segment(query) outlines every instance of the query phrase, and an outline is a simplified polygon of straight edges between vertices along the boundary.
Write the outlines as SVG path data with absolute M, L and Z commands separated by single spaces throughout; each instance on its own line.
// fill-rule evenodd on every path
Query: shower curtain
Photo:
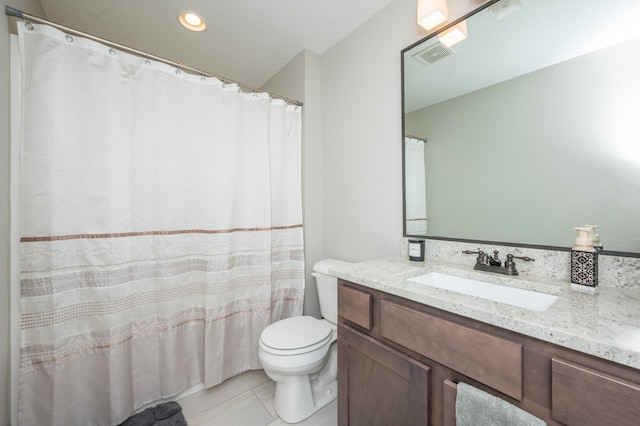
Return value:
M 425 141 L 410 137 L 405 137 L 405 197 L 406 233 L 412 235 L 426 235 L 427 231 L 426 192 L 425 147 Z
M 104 425 L 121 423 L 139 407 L 177 394 L 199 383 L 211 386 L 241 372 L 261 367 L 257 355 L 259 333 L 274 320 L 301 314 L 304 288 L 304 262 L 301 203 L 301 108 L 259 93 L 241 93 L 236 85 L 224 84 L 217 79 L 190 75 L 168 65 L 127 54 L 98 43 L 66 34 L 47 26 L 20 23 L 19 34 L 22 119 L 19 128 L 20 172 L 21 340 L 18 415 L 20 425 Z

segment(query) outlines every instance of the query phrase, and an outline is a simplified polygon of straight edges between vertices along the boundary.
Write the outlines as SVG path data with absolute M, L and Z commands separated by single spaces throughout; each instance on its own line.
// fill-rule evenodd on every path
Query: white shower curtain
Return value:
M 21 307 L 22 311 L 18 417 L 21 425 L 104 425 L 121 423 L 139 407 L 177 394 L 200 382 L 209 387 L 241 372 L 260 367 L 257 352 L 259 333 L 273 320 L 301 314 L 304 286 L 304 262 L 301 203 L 301 109 L 263 94 L 247 94 L 216 79 L 190 75 L 166 65 L 116 51 L 107 46 L 65 34 L 50 27 L 20 23 L 19 27 L 22 91 L 22 117 L 20 131 Z
M 425 141 L 410 137 L 405 137 L 405 199 L 406 233 L 412 235 L 426 235 L 427 229 L 426 194 L 425 145 Z

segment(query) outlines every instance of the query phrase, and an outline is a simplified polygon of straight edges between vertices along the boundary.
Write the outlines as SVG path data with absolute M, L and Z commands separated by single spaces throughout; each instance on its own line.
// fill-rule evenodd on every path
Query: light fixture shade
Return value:
M 186 11 L 179 16 L 179 20 L 182 25 L 189 30 L 198 32 L 206 30 L 206 23 L 202 17 L 196 13 L 190 11 Z
M 446 21 L 448 17 L 448 11 L 447 0 L 418 0 L 417 7 L 417 20 L 418 24 L 427 30 L 431 30 L 440 24 Z
M 463 40 L 467 38 L 467 29 L 466 20 L 459 23 L 443 32 L 438 34 L 438 38 L 441 43 L 447 47 L 450 47 Z

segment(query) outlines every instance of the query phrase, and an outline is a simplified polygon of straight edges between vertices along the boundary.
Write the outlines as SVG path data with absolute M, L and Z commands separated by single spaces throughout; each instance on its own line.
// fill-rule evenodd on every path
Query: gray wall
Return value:
M 306 284 L 304 311 L 306 315 L 320 317 L 315 281 L 311 274 L 315 262 L 322 259 L 322 195 L 321 102 L 321 80 L 320 57 L 309 51 L 303 51 L 266 83 L 261 88 L 266 91 L 293 99 L 303 101 L 302 156 L 303 216 L 304 223 Z
M 416 23 L 416 0 L 396 0 L 322 56 L 322 136 L 323 158 L 323 244 L 325 256 L 355 261 L 399 255 L 402 236 L 402 176 L 401 83 L 400 50 L 427 35 Z M 449 0 L 450 16 L 461 16 L 482 3 L 475 0 Z

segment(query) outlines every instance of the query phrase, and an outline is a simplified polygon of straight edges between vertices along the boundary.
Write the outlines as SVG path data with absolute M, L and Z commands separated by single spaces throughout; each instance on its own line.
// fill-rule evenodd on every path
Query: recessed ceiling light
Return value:
M 206 27 L 206 23 L 203 18 L 194 12 L 188 11 L 182 13 L 179 17 L 180 23 L 186 28 L 193 31 L 203 31 Z

